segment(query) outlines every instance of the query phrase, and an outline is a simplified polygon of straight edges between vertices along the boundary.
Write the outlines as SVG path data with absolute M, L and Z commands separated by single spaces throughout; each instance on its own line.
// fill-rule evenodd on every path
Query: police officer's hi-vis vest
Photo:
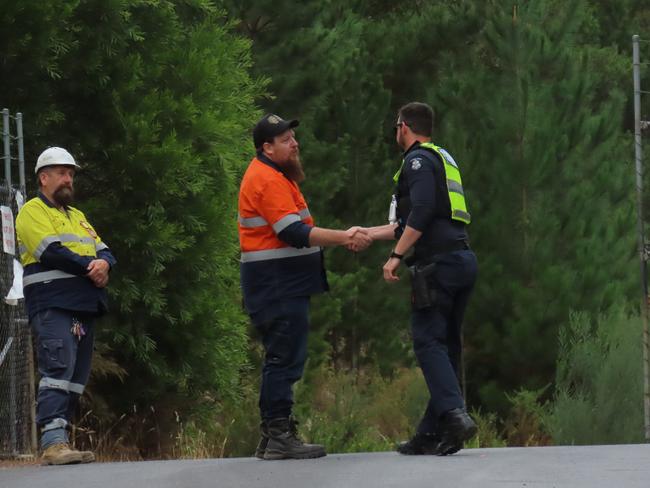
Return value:
M 450 203 L 451 211 L 451 219 L 468 224 L 471 222 L 471 216 L 467 210 L 460 173 L 457 164 L 451 155 L 445 149 L 429 142 L 419 144 L 419 148 L 425 148 L 437 154 L 442 162 L 445 174 L 446 185 Z M 403 167 L 403 162 L 402 165 L 395 175 L 393 179 L 397 183 Z

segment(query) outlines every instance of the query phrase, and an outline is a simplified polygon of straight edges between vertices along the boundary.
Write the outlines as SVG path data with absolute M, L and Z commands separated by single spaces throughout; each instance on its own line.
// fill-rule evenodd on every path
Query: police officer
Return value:
M 261 336 L 265 351 L 259 402 L 261 417 L 261 439 L 254 455 L 265 460 L 313 458 L 324 456 L 325 451 L 322 445 L 303 443 L 298 436 L 292 409 L 293 404 L 292 385 L 301 378 L 306 360 L 310 296 L 328 290 L 321 246 L 343 245 L 354 251 L 361 250 L 370 245 L 371 239 L 356 226 L 347 231 L 317 228 L 298 185 L 305 178 L 299 155 L 299 146 L 293 129 L 299 125 L 298 120 L 285 120 L 274 114 L 266 114 L 256 125 L 253 131 L 253 140 L 257 153 L 248 167 L 242 180 L 239 195 L 239 233 L 241 252 L 241 282 L 245 307 Z
M 403 454 L 453 454 L 462 448 L 463 443 L 475 435 L 477 427 L 467 413 L 459 384 L 462 341 L 461 336 L 461 325 L 470 294 L 476 279 L 478 261 L 469 247 L 466 225 L 470 223 L 471 217 L 467 210 L 458 165 L 447 151 L 431 142 L 433 126 L 433 111 L 426 103 L 411 102 L 399 110 L 396 125 L 396 141 L 404 151 L 403 163 L 394 178 L 397 185 L 389 217 L 391 224 L 368 229 L 373 239 L 398 239 L 397 244 L 383 268 L 384 279 L 389 282 L 400 280 L 396 273 L 406 253 L 413 249 L 409 261 L 413 284 L 413 304 L 411 323 L 415 355 L 422 370 L 430 395 L 426 410 L 413 438 L 399 445 L 397 451 Z
M 66 464 L 92 462 L 95 456 L 89 451 L 80 452 L 69 447 L 68 429 L 79 399 L 89 378 L 93 347 L 95 318 L 105 312 L 107 307 L 106 287 L 109 279 L 109 272 L 116 262 L 109 248 L 102 241 L 81 211 L 71 206 L 74 196 L 73 181 L 78 165 L 70 153 L 63 148 L 52 147 L 45 150 L 38 158 L 35 170 L 39 186 L 38 196 L 27 202 L 17 216 L 16 227 L 24 271 L 23 280 L 25 301 L 30 324 L 36 339 L 39 371 L 41 376 L 37 397 L 37 423 L 41 430 L 42 464 Z

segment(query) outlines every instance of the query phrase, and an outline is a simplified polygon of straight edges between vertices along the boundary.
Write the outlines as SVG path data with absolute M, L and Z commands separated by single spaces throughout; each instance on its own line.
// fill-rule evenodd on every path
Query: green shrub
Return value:
M 573 313 L 567 327 L 560 332 L 560 349 L 557 367 L 556 394 L 547 423 L 555 444 L 591 444 L 636 443 L 643 442 L 643 409 L 642 356 L 641 348 L 642 328 L 640 319 L 621 310 L 613 310 L 594 321 L 585 313 Z

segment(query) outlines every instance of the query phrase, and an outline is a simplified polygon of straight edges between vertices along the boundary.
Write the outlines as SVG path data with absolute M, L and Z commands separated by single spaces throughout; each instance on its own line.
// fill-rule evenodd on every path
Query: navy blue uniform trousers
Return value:
M 261 417 L 264 420 L 291 416 L 293 401 L 292 385 L 302 377 L 307 356 L 307 344 L 309 325 L 309 304 L 311 299 L 307 296 L 276 300 L 258 312 L 250 315 L 253 323 L 261 335 L 265 351 L 259 402 Z
M 94 337 L 94 317 L 79 313 L 56 308 L 50 308 L 38 312 L 30 322 L 36 340 L 38 367 L 41 378 L 38 391 L 36 423 L 45 431 L 65 429 L 66 425 L 72 420 L 79 398 L 90 376 Z M 74 321 L 82 324 L 85 333 L 80 337 L 73 334 Z
M 436 266 L 428 281 L 430 288 L 435 291 L 436 296 L 435 305 L 420 310 L 413 308 L 411 322 L 414 351 L 428 388 L 430 397 L 425 413 L 417 429 L 418 433 L 436 433 L 439 416 L 445 412 L 455 408 L 464 408 L 464 401 L 459 382 L 462 350 L 462 323 L 466 307 L 477 276 L 477 258 L 471 250 L 460 250 L 435 256 Z

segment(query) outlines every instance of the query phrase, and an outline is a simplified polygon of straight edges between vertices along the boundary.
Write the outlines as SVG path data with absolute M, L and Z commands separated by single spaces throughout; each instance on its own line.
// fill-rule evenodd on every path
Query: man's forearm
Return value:
M 394 248 L 394 252 L 402 255 L 406 254 L 409 250 L 417 241 L 421 236 L 422 232 L 415 229 L 407 225 L 404 230 L 403 234 Z
M 322 228 L 318 227 L 313 227 L 309 234 L 309 244 L 312 246 L 330 246 L 347 245 L 352 242 L 352 238 L 347 231 Z
M 387 225 L 371 227 L 366 228 L 370 237 L 374 240 L 391 240 L 395 239 L 395 230 L 398 224 L 385 224 Z

